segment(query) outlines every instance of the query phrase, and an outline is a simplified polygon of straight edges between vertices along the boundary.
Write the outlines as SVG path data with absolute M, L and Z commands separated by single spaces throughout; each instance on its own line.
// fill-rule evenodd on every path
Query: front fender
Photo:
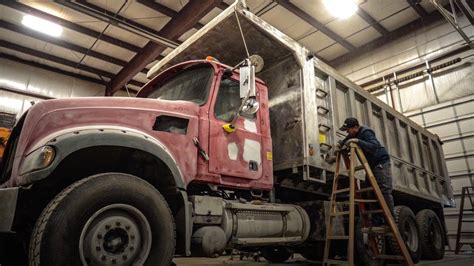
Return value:
M 184 179 L 180 170 L 175 160 L 166 147 L 158 140 L 146 134 L 131 129 L 109 128 L 93 128 L 91 129 L 79 129 L 72 131 L 63 133 L 59 136 L 51 137 L 39 144 L 35 145 L 36 149 L 46 145 L 52 146 L 56 149 L 56 154 L 53 162 L 47 167 L 43 169 L 23 174 L 19 179 L 19 185 L 27 185 L 43 179 L 49 176 L 56 168 L 64 158 L 76 151 L 86 148 L 97 146 L 117 146 L 138 149 L 150 153 L 165 163 L 172 173 L 175 183 L 178 188 L 185 189 Z

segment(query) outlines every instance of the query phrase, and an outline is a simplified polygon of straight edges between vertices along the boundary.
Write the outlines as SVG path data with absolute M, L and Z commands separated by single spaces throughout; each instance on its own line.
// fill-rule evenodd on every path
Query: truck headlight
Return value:
M 56 154 L 55 149 L 51 146 L 44 146 L 27 155 L 22 164 L 20 172 L 21 175 L 30 172 L 37 170 L 43 169 L 47 167 L 52 163 L 54 159 Z

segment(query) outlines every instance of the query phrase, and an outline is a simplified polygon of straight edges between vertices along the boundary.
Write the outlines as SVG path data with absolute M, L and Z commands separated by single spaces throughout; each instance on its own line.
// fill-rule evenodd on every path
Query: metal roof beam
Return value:
M 169 17 L 174 18 L 177 16 L 178 16 L 178 12 L 174 11 L 174 10 L 163 5 L 159 3 L 152 0 L 137 0 L 137 2 L 149 8 L 159 12 Z M 195 29 L 199 29 L 203 27 L 204 25 L 198 22 L 194 27 Z
M 432 11 L 427 17 L 420 18 L 401 27 L 393 31 L 388 34 L 366 44 L 360 47 L 355 51 L 345 54 L 329 62 L 330 66 L 336 67 L 344 63 L 360 56 L 392 41 L 400 37 L 427 26 L 433 23 L 442 19 L 442 15 L 436 11 Z
M 221 0 L 203 0 L 201 1 L 190 1 L 182 9 L 177 17 L 170 20 L 160 31 L 160 35 L 168 39 L 175 40 L 195 25 L 199 20 L 220 3 Z M 130 61 L 129 65 L 125 67 L 110 81 L 106 95 L 112 95 L 132 78 L 148 64 L 157 58 L 166 48 L 153 42 L 148 42 L 136 56 Z
M 420 17 L 424 17 L 430 14 L 420 5 L 421 0 L 407 0 L 407 1 L 411 7 L 415 10 Z
M 109 78 L 113 78 L 116 74 L 109 72 L 95 68 L 82 64 L 75 62 L 56 56 L 39 51 L 26 47 L 6 41 L 0 39 L 0 47 L 2 47 L 19 52 L 50 61 L 67 66 L 78 69 L 101 76 Z M 141 87 L 145 84 L 139 81 L 131 80 L 130 84 Z
M 0 4 L 4 5 L 16 10 L 53 22 L 64 27 L 88 36 L 95 38 L 100 38 L 100 40 L 131 51 L 134 52 L 138 52 L 141 48 L 135 45 L 128 43 L 117 38 L 106 35 L 101 33 L 79 25 L 47 13 L 36 9 L 24 4 L 14 1 L 0 1 Z
M 51 37 L 33 30 L 28 29 L 24 27 L 14 24 L 8 22 L 0 19 L 0 28 L 2 28 L 33 38 L 52 44 L 83 54 L 87 54 L 88 56 L 102 60 L 106 62 L 121 66 L 126 66 L 129 62 L 114 57 L 91 50 L 87 48 L 76 45 L 62 40 L 57 38 Z M 145 69 L 141 71 L 145 74 L 149 70 Z
M 357 48 L 351 44 L 343 38 L 328 28 L 323 24 L 319 22 L 308 14 L 293 4 L 288 0 L 276 0 L 277 3 L 285 8 L 309 24 L 340 44 L 346 49 L 350 51 L 353 51 Z
M 386 35 L 390 32 L 371 16 L 365 11 L 361 8 L 359 7 L 356 12 L 357 12 L 358 15 L 363 19 L 378 32 L 383 35 Z
M 180 44 L 170 40 L 165 37 L 161 36 L 159 32 L 134 21 L 121 16 L 115 13 L 95 5 L 82 0 L 78 0 L 73 2 L 64 0 L 55 0 L 55 2 L 74 10 L 80 12 L 89 16 L 95 18 L 119 28 L 142 37 L 162 45 L 166 46 L 170 48 L 175 48 Z

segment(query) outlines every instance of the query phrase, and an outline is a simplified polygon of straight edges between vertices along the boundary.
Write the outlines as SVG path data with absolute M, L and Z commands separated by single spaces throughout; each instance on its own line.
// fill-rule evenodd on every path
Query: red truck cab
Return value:
M 144 86 L 137 96 L 148 98 L 191 101 L 199 105 L 198 124 L 198 139 L 203 152 L 208 153 L 208 161 L 205 156 L 199 156 L 196 175 L 191 177 L 186 182 L 202 182 L 231 187 L 260 190 L 271 190 L 273 184 L 272 173 L 272 152 L 269 117 L 267 88 L 261 79 L 256 81 L 256 98 L 260 105 L 259 111 L 251 117 L 240 116 L 236 121 L 236 131 L 229 133 L 223 130 L 223 126 L 231 121 L 241 104 L 238 70 L 229 75 L 224 72 L 231 67 L 214 61 L 204 60 L 197 60 L 180 64 L 166 70 Z M 182 93 L 183 100 L 176 91 L 181 89 Z M 181 152 L 179 148 L 174 152 Z M 190 154 L 196 155 L 194 151 Z M 187 136 L 191 138 L 195 136 Z

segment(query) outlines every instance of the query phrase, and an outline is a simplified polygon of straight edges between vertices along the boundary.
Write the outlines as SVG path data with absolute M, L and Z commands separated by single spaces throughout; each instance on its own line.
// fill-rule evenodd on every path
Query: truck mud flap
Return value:
M 13 224 L 17 202 L 19 187 L 15 188 L 10 188 L 0 189 L 0 233 L 5 232 L 10 232 Z

